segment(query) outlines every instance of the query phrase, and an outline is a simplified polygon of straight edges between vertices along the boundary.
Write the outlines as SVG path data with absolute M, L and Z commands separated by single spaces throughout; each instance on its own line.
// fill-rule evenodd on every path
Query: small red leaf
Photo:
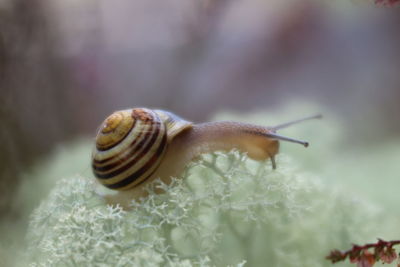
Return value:
M 372 267 L 375 263 L 375 259 L 374 255 L 367 250 L 363 250 L 363 251 L 360 256 L 358 261 L 357 264 L 358 267 Z
M 394 249 L 390 247 L 387 248 L 382 250 L 379 254 L 380 259 L 385 263 L 389 263 L 389 264 L 393 262 L 397 257 L 397 255 Z

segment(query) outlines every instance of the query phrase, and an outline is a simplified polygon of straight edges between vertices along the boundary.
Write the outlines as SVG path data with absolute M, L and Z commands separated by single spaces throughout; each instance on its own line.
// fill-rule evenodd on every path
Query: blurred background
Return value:
M 165 0 L 161 1 L 143 0 L 126 1 L 86 0 L 0 0 L 0 137 L 2 144 L 0 151 L 0 215 L 3 221 L 14 221 L 20 219 L 19 211 L 11 208 L 16 190 L 24 177 L 23 173 L 62 144 L 82 136 L 93 137 L 100 122 L 112 111 L 135 106 L 157 107 L 170 110 L 190 120 L 201 121 L 209 119 L 217 112 L 228 110 L 245 113 L 266 109 L 278 110 L 286 103 L 300 99 L 325 107 L 346 123 L 344 128 L 352 146 L 361 146 L 400 138 L 400 36 L 399 31 L 400 13 L 398 8 L 378 7 L 368 1 L 280 0 L 254 0 L 238 1 L 216 0 Z

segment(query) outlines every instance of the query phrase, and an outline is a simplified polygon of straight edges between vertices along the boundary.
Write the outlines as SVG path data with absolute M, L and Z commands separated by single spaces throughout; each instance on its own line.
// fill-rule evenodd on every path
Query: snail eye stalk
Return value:
M 295 120 L 284 123 L 274 126 L 270 128 L 271 130 L 276 131 L 281 129 L 286 128 L 292 125 L 296 124 L 309 120 L 316 119 L 320 119 L 322 118 L 322 114 L 318 114 L 310 116 Z
M 289 142 L 296 143 L 303 145 L 304 147 L 308 147 L 309 145 L 309 143 L 308 142 L 295 139 L 287 137 L 274 133 L 265 133 L 264 135 L 267 137 L 278 140 L 285 141 Z

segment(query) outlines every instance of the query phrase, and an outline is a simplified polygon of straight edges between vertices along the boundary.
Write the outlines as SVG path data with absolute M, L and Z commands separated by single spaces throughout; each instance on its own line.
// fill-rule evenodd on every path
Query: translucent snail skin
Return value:
M 94 175 L 101 184 L 111 189 L 118 190 L 118 193 L 105 196 L 109 204 L 119 204 L 126 208 L 131 200 L 146 196 L 146 192 L 143 186 L 157 178 L 161 179 L 164 183 L 169 183 L 171 178 L 179 175 L 189 163 L 201 154 L 217 151 L 228 151 L 235 149 L 246 152 L 249 157 L 255 160 L 262 160 L 271 159 L 273 168 L 276 169 L 275 156 L 279 150 L 279 140 L 301 144 L 307 147 L 309 143 L 275 134 L 278 130 L 302 121 L 321 117 L 321 115 L 312 116 L 282 124 L 274 127 L 265 127 L 251 124 L 229 121 L 194 124 L 170 112 L 162 110 L 153 110 L 146 108 L 134 108 L 113 112 L 101 125 L 96 137 L 96 142 L 92 155 L 92 166 Z

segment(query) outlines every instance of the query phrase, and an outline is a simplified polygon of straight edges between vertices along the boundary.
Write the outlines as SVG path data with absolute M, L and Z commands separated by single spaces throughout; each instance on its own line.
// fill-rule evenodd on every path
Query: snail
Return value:
M 110 204 L 119 204 L 124 207 L 133 199 L 137 199 L 148 194 L 142 187 L 156 178 L 160 178 L 164 183 L 169 183 L 171 178 L 180 174 L 187 164 L 202 154 L 217 151 L 228 151 L 235 149 L 246 152 L 249 157 L 255 160 L 271 160 L 273 169 L 276 169 L 275 155 L 279 152 L 279 140 L 297 143 L 307 147 L 309 143 L 279 135 L 275 131 L 302 121 L 321 117 L 321 115 L 316 115 L 271 127 L 265 127 L 251 124 L 236 122 L 211 122 L 196 124 L 185 120 L 170 112 L 162 110 L 154 110 L 146 108 L 133 108 L 114 112 L 102 123 L 97 133 L 95 146 L 92 153 L 92 169 L 99 183 L 108 188 L 116 190 L 118 193 L 106 196 L 107 200 Z

